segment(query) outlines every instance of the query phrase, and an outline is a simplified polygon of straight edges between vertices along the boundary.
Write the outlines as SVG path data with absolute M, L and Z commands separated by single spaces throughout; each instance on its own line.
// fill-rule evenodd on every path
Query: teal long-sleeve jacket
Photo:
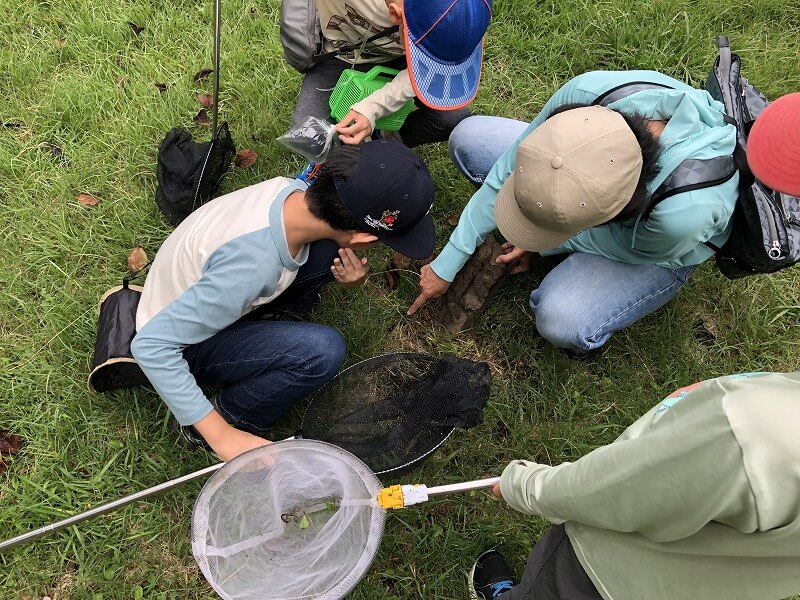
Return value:
M 649 119 L 668 121 L 660 139 L 663 148 L 659 159 L 660 171 L 649 187 L 653 192 L 679 164 L 688 158 L 708 159 L 732 154 L 736 143 L 736 127 L 723 121 L 723 104 L 714 100 L 706 91 L 693 88 L 675 79 L 654 71 L 625 71 L 615 72 L 595 71 L 575 77 L 557 91 L 523 133 L 496 162 L 479 190 L 472 196 L 447 244 L 430 266 L 440 278 L 451 281 L 487 235 L 495 229 L 494 204 L 500 188 L 515 167 L 516 152 L 520 141 L 543 122 L 553 109 L 564 104 L 591 103 L 610 89 L 633 82 L 647 82 L 667 85 L 671 88 L 644 90 L 612 103 L 608 107 L 625 112 L 636 112 Z M 563 244 L 540 254 L 547 255 L 575 252 L 591 253 L 628 264 L 653 264 L 673 268 L 700 264 L 714 254 L 703 242 L 723 245 L 730 232 L 730 222 L 738 194 L 738 174 L 725 184 L 675 195 L 658 204 L 648 218 L 598 226 L 584 230 Z

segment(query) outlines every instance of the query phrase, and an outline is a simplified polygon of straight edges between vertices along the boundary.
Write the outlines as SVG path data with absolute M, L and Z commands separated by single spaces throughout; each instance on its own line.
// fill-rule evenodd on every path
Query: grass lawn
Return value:
M 155 207 L 155 153 L 167 130 L 182 125 L 207 140 L 208 128 L 193 125 L 200 93 L 211 93 L 211 78 L 196 84 L 192 75 L 211 64 L 212 0 L 177 1 L 0 0 L 0 240 L 0 427 L 21 434 L 26 445 L 0 477 L 0 540 L 211 463 L 208 456 L 183 452 L 167 430 L 167 409 L 153 392 L 143 389 L 93 397 L 86 389 L 100 295 L 126 272 L 126 254 L 138 243 L 152 256 L 170 230 Z M 572 460 L 615 437 L 649 407 L 676 388 L 701 379 L 747 370 L 796 370 L 800 346 L 800 268 L 730 283 L 707 263 L 669 306 L 613 338 L 606 353 L 588 363 L 569 359 L 537 337 L 526 298 L 543 275 L 542 267 L 508 281 L 477 328 L 452 339 L 431 330 L 428 313 L 410 320 L 404 313 L 416 294 L 415 276 L 405 273 L 398 290 L 389 293 L 378 273 L 359 291 L 327 290 L 316 319 L 340 328 L 349 342 L 348 364 L 391 349 L 416 349 L 486 360 L 491 364 L 495 383 L 483 425 L 455 435 L 415 476 L 430 485 L 495 475 L 509 459 L 523 457 L 550 463 Z M 745 61 L 745 74 L 771 98 L 800 88 L 800 4 L 781 0 L 723 3 L 711 0 L 600 0 L 550 1 L 495 0 L 494 20 L 487 39 L 483 82 L 474 112 L 530 120 L 558 86 L 572 76 L 591 69 L 652 68 L 701 86 L 715 55 L 714 35 L 725 32 Z M 192 559 L 189 537 L 191 508 L 201 482 L 162 497 L 135 505 L 0 556 L 0 597 L 25 599 L 213 598 Z M 390 516 L 381 552 L 352 599 L 466 598 L 466 574 L 478 552 L 495 544 L 506 551 L 519 571 L 532 544 L 547 525 L 543 519 L 524 518 L 483 493 L 437 501 Z M 231 191 L 273 176 L 295 174 L 302 163 L 272 141 L 286 129 L 301 77 L 283 62 L 278 35 L 279 0 L 225 0 L 221 108 L 239 148 L 253 148 L 260 157 L 254 167 L 232 170 L 223 187 Z M 453 228 L 446 223 L 467 201 L 472 190 L 450 164 L 444 144 L 422 150 L 437 184 L 436 218 L 441 246 Z M 294 432 L 299 414 L 276 429 L 275 438 Z M 387 253 L 377 249 L 369 254 L 377 272 L 386 263 Z M 101 201 L 95 207 L 78 204 L 78 193 L 90 193 Z M 144 27 L 138 36 L 128 22 Z

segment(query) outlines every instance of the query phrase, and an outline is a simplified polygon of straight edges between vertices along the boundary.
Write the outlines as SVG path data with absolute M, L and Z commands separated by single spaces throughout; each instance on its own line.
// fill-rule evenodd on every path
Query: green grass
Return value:
M 192 126 L 197 94 L 211 91 L 211 82 L 193 83 L 192 74 L 211 63 L 211 1 L 168 2 L 63 0 L 59 2 L 0 0 L 0 201 L 0 426 L 23 435 L 25 448 L 0 477 L 0 539 L 4 539 L 75 512 L 207 465 L 208 458 L 179 450 L 166 428 L 167 412 L 155 394 L 144 389 L 92 397 L 86 389 L 99 296 L 125 272 L 127 252 L 138 242 L 152 255 L 169 232 L 154 203 L 156 148 L 167 130 L 181 124 L 206 137 L 207 130 Z M 483 425 L 457 434 L 415 475 L 420 481 L 442 483 L 495 475 L 509 458 L 526 457 L 557 464 L 610 441 L 650 406 L 678 386 L 727 373 L 757 370 L 795 370 L 800 349 L 800 269 L 731 283 L 706 264 L 670 305 L 615 337 L 606 353 L 592 362 L 571 361 L 537 337 L 525 299 L 542 275 L 541 269 L 509 281 L 477 328 L 454 339 L 432 332 L 428 319 L 404 317 L 417 288 L 408 274 L 395 293 L 388 293 L 377 276 L 359 291 L 329 290 L 317 318 L 340 328 L 349 342 L 349 363 L 391 349 L 420 349 L 488 360 L 496 381 Z M 701 86 L 714 56 L 713 36 L 726 32 L 745 61 L 745 74 L 771 98 L 800 88 L 800 9 L 796 3 L 774 0 L 725 3 L 709 0 L 576 0 L 571 2 L 496 0 L 494 21 L 487 40 L 484 80 L 474 111 L 530 120 L 553 91 L 571 76 L 590 69 L 653 68 Z M 213 598 L 191 557 L 188 525 L 200 482 L 0 556 L 0 598 Z M 518 569 L 546 522 L 521 516 L 482 493 L 436 501 L 390 516 L 380 555 L 352 598 L 465 598 L 465 574 L 479 551 L 496 544 L 506 550 Z M 230 191 L 275 175 L 296 173 L 301 163 L 271 141 L 285 130 L 301 78 L 281 60 L 277 0 L 227 0 L 224 5 L 222 111 L 240 148 L 253 147 L 261 156 L 255 167 L 232 171 L 223 186 Z M 436 218 L 441 243 L 449 234 L 448 217 L 459 212 L 471 193 L 439 146 L 423 149 L 437 184 Z M 695 324 L 711 318 L 719 331 L 717 339 L 703 339 Z M 97 207 L 79 206 L 74 196 L 88 191 L 102 200 Z M 376 268 L 385 264 L 385 251 L 371 253 Z M 293 431 L 296 419 L 281 426 L 275 436 Z M 128 20 L 146 27 L 137 38 Z M 53 144 L 64 152 L 53 158 Z M 154 84 L 167 83 L 164 94 Z

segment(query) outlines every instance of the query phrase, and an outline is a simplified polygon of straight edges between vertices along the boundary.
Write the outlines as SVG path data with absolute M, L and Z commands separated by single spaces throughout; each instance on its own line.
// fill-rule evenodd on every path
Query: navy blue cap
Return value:
M 429 213 L 435 194 L 433 181 L 423 160 L 401 143 L 390 140 L 377 140 L 361 145 L 361 154 L 354 172 L 348 177 L 335 176 L 334 180 L 341 203 L 360 225 L 362 231 L 373 234 L 385 244 L 404 255 L 416 259 L 423 259 L 432 255 L 435 244 L 435 228 Z
M 483 53 L 482 39 L 491 19 L 492 13 L 491 0 L 405 0 L 403 7 L 405 41 L 410 79 L 417 97 L 430 108 L 444 110 L 462 108 L 473 100 L 478 91 Z

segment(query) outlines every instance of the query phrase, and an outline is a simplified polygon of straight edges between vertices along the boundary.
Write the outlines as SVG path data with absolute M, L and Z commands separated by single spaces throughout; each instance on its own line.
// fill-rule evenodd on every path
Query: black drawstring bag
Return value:
M 100 298 L 97 336 L 88 383 L 89 391 L 99 393 L 134 386 L 149 385 L 149 381 L 131 354 L 131 344 L 136 332 L 136 313 L 143 288 L 129 283 L 134 279 L 152 263 L 148 263 L 144 268 L 123 278 L 122 285 L 110 289 Z
M 182 128 L 174 128 L 166 136 L 159 147 L 157 172 L 158 186 L 156 193 L 156 201 L 167 220 L 172 226 L 177 226 L 194 210 L 214 197 L 222 178 L 228 170 L 236 154 L 236 150 L 227 123 L 222 123 L 212 140 L 204 143 L 195 142 L 189 132 Z
M 175 128 L 168 132 L 159 148 L 157 160 L 158 187 L 156 193 L 156 201 L 169 223 L 176 227 L 194 210 L 214 197 L 222 178 L 228 170 L 236 154 L 236 150 L 227 123 L 218 126 L 221 11 L 221 0 L 216 0 L 214 19 L 214 79 L 212 116 L 212 138 L 210 142 L 202 143 L 195 142 L 189 132 L 182 128 Z

